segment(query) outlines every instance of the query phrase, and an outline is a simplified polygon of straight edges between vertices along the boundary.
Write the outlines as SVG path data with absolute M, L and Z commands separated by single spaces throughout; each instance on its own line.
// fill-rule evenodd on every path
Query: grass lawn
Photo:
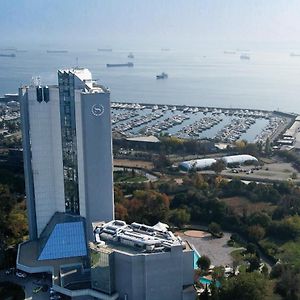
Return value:
M 239 262 L 241 263 L 244 259 L 244 257 L 242 253 L 245 251 L 242 249 L 236 249 L 238 250 L 233 250 L 231 253 L 231 255 L 233 259 L 235 262 Z
M 0 285 L 0 299 L 3 300 L 22 300 L 25 298 L 25 294 L 21 286 L 12 283 L 6 282 L 1 282 Z
M 116 184 L 118 182 L 124 182 L 135 183 L 147 181 L 147 177 L 141 175 L 137 175 L 133 177 L 131 176 L 122 176 L 115 179 Z
M 222 201 L 228 205 L 234 212 L 236 214 L 242 216 L 245 211 L 249 214 L 256 212 L 260 212 L 264 211 L 267 212 L 271 212 L 275 210 L 276 206 L 269 203 L 263 202 L 256 202 L 254 203 L 250 201 L 245 197 L 241 197 L 235 196 L 237 197 L 223 198 L 219 200 Z
M 138 172 L 126 171 L 115 171 L 114 174 L 114 181 L 117 183 L 125 182 L 132 183 L 136 183 L 143 182 L 148 180 L 147 177 L 142 174 Z

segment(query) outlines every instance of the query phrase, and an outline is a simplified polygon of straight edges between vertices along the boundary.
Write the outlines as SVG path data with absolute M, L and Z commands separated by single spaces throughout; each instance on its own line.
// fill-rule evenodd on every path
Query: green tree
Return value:
M 249 258 L 248 261 L 250 264 L 247 270 L 248 272 L 252 272 L 259 269 L 260 265 L 260 259 L 257 257 L 255 256 L 253 256 Z
M 257 250 L 257 249 L 256 245 L 252 243 L 248 243 L 246 247 L 246 251 L 251 254 L 255 254 Z
M 182 225 L 189 223 L 190 219 L 190 214 L 186 209 L 182 208 L 183 209 L 175 209 L 170 212 L 170 218 L 169 218 L 171 222 L 175 225 L 179 227 L 182 227 Z
M 213 164 L 212 163 L 211 169 L 217 174 L 221 173 L 225 168 L 226 167 L 224 161 L 220 159 L 218 160 Z
M 289 300 L 296 300 L 300 299 L 300 274 L 289 268 L 288 268 L 283 271 L 283 272 L 280 279 L 277 283 L 275 288 L 277 293 L 281 295 L 284 299 Z
M 265 235 L 265 229 L 258 225 L 248 226 L 248 235 L 249 239 L 256 242 L 262 240 Z
M 167 221 L 169 213 L 169 208 L 170 200 L 168 196 L 153 190 L 135 190 L 134 194 L 132 199 L 127 199 L 122 202 L 122 205 L 127 209 L 128 215 L 128 221 L 131 222 L 135 221 L 148 224 L 153 225 L 160 221 Z
M 213 222 L 209 224 L 208 228 L 209 232 L 210 232 L 214 235 L 217 235 L 218 236 L 222 234 L 221 228 L 220 225 L 214 222 Z
M 198 259 L 197 264 L 198 268 L 199 268 L 203 271 L 207 271 L 209 268 L 211 264 L 211 262 L 208 256 L 204 255 L 202 256 Z
M 253 272 L 251 273 L 241 273 L 237 276 L 229 278 L 224 282 L 220 291 L 220 300 L 263 300 L 267 299 L 268 295 L 268 282 L 265 277 L 258 273 Z

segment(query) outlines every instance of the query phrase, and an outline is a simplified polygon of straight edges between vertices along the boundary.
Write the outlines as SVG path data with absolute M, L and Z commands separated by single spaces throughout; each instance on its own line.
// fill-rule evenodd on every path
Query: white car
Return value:
M 22 278 L 26 278 L 27 276 L 27 274 L 19 271 L 17 271 L 16 274 L 17 277 Z
M 55 295 L 50 295 L 50 300 L 56 300 L 61 299 L 61 296 L 57 294 L 53 294 Z

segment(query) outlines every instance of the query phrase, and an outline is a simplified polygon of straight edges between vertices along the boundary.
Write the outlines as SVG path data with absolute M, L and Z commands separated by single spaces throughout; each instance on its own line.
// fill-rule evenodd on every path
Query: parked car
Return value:
M 55 295 L 50 295 L 50 300 L 57 300 L 61 299 L 61 296 L 57 294 L 53 294 Z
M 7 269 L 5 272 L 6 275 L 10 275 L 15 273 L 15 268 L 12 267 L 12 268 Z
M 16 274 L 17 277 L 22 278 L 26 278 L 27 276 L 27 274 L 20 271 L 17 271 Z
M 37 293 L 41 291 L 42 290 L 42 286 L 39 286 L 33 289 L 33 293 Z

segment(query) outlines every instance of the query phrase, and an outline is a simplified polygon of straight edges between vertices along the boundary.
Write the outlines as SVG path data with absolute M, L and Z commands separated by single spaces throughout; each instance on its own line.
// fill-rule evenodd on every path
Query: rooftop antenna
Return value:
M 41 84 L 41 77 L 39 76 L 34 76 L 33 78 L 32 76 L 31 85 L 34 86 L 40 86 Z

